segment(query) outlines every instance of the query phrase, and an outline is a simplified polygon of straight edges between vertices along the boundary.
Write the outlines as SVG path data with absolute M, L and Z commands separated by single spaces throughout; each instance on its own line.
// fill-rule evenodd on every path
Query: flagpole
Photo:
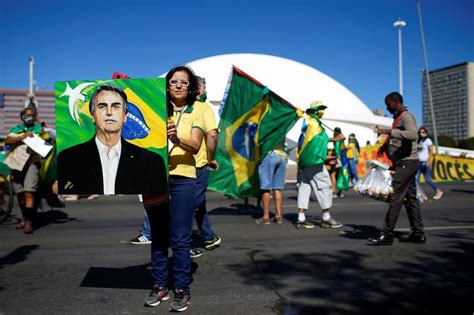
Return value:
M 425 43 L 424 33 L 423 26 L 420 1 L 418 0 L 417 0 L 417 4 L 419 19 L 423 51 L 424 55 L 425 69 L 428 93 L 430 109 L 432 123 L 434 140 L 435 144 L 436 153 L 438 153 L 438 141 L 436 124 L 435 119 L 431 89 L 430 78 L 428 66 L 427 53 Z

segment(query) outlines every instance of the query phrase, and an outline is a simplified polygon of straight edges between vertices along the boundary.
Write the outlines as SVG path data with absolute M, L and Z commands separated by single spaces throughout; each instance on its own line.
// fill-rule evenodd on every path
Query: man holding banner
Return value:
M 306 110 L 306 115 L 301 134 L 298 143 L 298 149 L 297 153 L 298 159 L 298 206 L 299 210 L 296 228 L 300 229 L 307 228 L 314 228 L 314 224 L 310 222 L 306 219 L 305 212 L 308 208 L 311 191 L 313 189 L 323 213 L 321 227 L 326 228 L 338 228 L 342 227 L 342 223 L 335 221 L 331 216 L 329 211 L 332 205 L 332 184 L 329 174 L 324 165 L 328 159 L 335 159 L 335 157 L 328 157 L 328 145 L 329 141 L 339 141 L 345 139 L 341 132 L 335 137 L 330 139 L 327 135 L 323 126 L 320 120 L 322 117 L 326 108 L 319 100 L 311 104 L 309 109 Z

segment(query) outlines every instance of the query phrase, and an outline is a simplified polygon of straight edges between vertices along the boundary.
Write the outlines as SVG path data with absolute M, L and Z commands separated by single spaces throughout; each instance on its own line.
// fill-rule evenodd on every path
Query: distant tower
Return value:
M 29 61 L 29 91 L 27 95 L 27 98 L 25 102 L 25 107 L 31 107 L 36 109 L 37 111 L 38 107 L 38 103 L 35 97 L 33 89 L 34 81 L 33 74 L 34 58 L 30 56 Z
M 403 94 L 403 71 L 402 50 L 402 28 L 406 27 L 406 22 L 399 19 L 394 23 L 394 27 L 398 29 L 398 36 L 399 56 L 399 92 L 402 96 Z

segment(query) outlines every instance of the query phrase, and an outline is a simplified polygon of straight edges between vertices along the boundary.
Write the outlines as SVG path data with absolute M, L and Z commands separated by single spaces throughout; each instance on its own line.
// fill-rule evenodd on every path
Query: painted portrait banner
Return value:
M 452 157 L 437 154 L 432 158 L 431 163 L 432 167 L 431 172 L 431 177 L 435 182 L 450 181 L 455 181 L 474 180 L 474 159 Z M 367 171 L 367 162 L 376 158 L 378 147 L 376 146 L 367 146 L 362 148 L 358 156 L 357 169 L 359 176 L 364 175 Z M 421 176 L 422 183 L 424 180 L 423 176 Z
M 166 103 L 166 84 L 163 78 L 146 79 L 100 80 L 55 82 L 57 144 L 59 194 L 145 194 L 150 195 L 167 194 L 167 164 Z

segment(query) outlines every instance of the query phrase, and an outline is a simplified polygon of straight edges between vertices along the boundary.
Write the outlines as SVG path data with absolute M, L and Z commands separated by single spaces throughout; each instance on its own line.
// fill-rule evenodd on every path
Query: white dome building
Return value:
M 322 121 L 331 128 L 340 127 L 346 137 L 351 133 L 355 134 L 360 144 L 364 146 L 367 140 L 374 144 L 376 139 L 373 129 L 377 124 L 382 128 L 390 128 L 393 119 L 374 115 L 370 109 L 357 97 L 341 84 L 327 75 L 315 69 L 301 63 L 280 57 L 258 54 L 225 54 L 201 59 L 187 63 L 196 74 L 206 79 L 208 100 L 212 105 L 217 118 L 218 107 L 222 99 L 233 64 L 266 86 L 271 90 L 295 106 L 305 110 L 314 100 L 320 100 L 328 107 Z M 302 120 L 299 120 L 292 130 L 288 133 L 287 138 L 292 144 L 297 143 L 301 128 Z M 332 132 L 328 131 L 329 136 Z

